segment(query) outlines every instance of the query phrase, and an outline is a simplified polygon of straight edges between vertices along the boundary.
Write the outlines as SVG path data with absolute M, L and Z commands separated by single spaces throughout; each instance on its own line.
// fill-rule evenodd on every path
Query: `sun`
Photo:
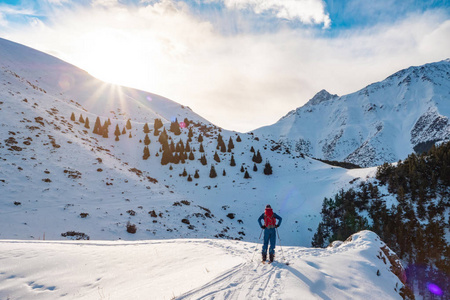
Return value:
M 87 34 L 81 39 L 80 64 L 85 70 L 95 77 L 105 82 L 133 87 L 142 87 L 151 85 L 156 83 L 155 79 L 158 72 L 154 66 L 158 66 L 153 60 L 157 60 L 158 54 L 156 50 L 157 46 L 153 47 L 149 46 L 149 41 L 145 41 L 127 33 L 104 29 L 93 32 Z

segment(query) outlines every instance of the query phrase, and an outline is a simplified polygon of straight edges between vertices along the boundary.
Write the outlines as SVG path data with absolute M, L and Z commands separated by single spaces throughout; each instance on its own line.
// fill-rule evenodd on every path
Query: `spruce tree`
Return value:
M 217 177 L 217 174 L 215 170 L 214 165 L 211 165 L 210 173 L 209 176 L 210 178 L 214 178 Z
M 93 132 L 95 134 L 101 134 L 99 133 L 101 126 L 100 118 L 97 116 L 94 127 Z
M 148 134 L 146 134 L 144 139 L 144 143 L 146 146 L 150 145 L 151 141 L 148 136 Z
M 88 117 L 86 117 L 85 122 L 85 123 L 84 127 L 88 129 L 90 129 L 90 126 Z
M 225 176 L 226 176 L 226 172 L 224 168 L 223 171 L 222 175 Z
M 234 155 L 231 156 L 230 166 L 236 166 L 236 161 L 235 163 Z
M 105 121 L 104 125 L 103 126 L 101 131 L 102 133 L 103 138 L 108 138 L 109 136 L 108 121 Z
M 254 147 L 252 145 L 250 151 L 250 152 L 255 153 Z
M 250 179 L 251 178 L 247 170 L 245 170 L 244 179 Z
M 85 122 L 83 117 L 81 113 L 79 119 L 80 124 L 81 123 L 84 123 Z
M 119 128 L 119 126 L 117 123 L 116 126 L 114 134 L 116 137 L 117 139 L 118 137 L 119 135 L 120 137 L 121 132 Z
M 241 167 L 240 172 L 244 172 L 245 170 L 243 165 L 241 165 Z
M 218 154 L 217 153 L 216 151 L 214 155 L 214 160 L 219 163 L 220 163 L 220 158 Z
M 163 127 L 163 124 L 161 120 L 162 119 L 158 119 L 158 118 L 154 120 L 154 127 L 155 131 L 156 131 Z
M 236 139 L 237 142 L 241 142 L 242 141 L 239 135 L 238 136 Z
M 107 123 L 108 121 L 108 126 L 112 124 L 110 118 L 108 118 Z
M 144 133 L 147 134 L 150 132 L 148 125 L 148 123 L 145 123 L 144 127 L 143 128 Z
M 263 171 L 265 175 L 271 175 L 272 173 L 272 167 L 269 162 L 270 161 L 266 161 L 264 169 L 264 171 Z
M 129 136 L 129 138 L 132 138 L 132 135 L 130 131 Z
M 184 149 L 185 152 L 190 152 L 191 150 L 190 143 L 189 145 L 189 140 L 188 140 Z
M 123 126 L 122 135 L 125 135 L 126 133 L 126 128 L 124 127 Z
M 128 119 L 126 125 L 126 129 L 128 129 L 128 130 L 132 129 L 132 125 L 131 124 L 130 119 Z
M 193 133 L 192 128 L 189 128 L 188 137 L 190 140 L 193 136 Z
M 201 133 L 200 133 L 197 139 L 198 142 L 201 143 L 203 142 L 203 137 Z
M 196 170 L 194 176 L 194 178 L 198 179 L 200 177 L 198 173 L 198 170 Z
M 189 154 L 189 160 L 191 160 L 191 161 L 195 159 L 193 152 L 191 151 Z
M 178 122 L 176 118 L 175 121 L 171 123 L 169 131 L 173 132 L 176 135 L 180 135 L 181 133 L 180 127 Z
M 203 144 L 201 143 L 200 145 L 199 152 L 203 153 L 204 151 Z
M 231 152 L 232 149 L 234 149 L 234 144 L 232 139 L 230 136 L 228 143 L 228 152 Z
M 257 163 L 261 163 L 262 161 L 262 157 L 258 149 L 257 154 L 254 154 L 252 160 L 253 162 Z
M 71 121 L 75 121 L 76 119 L 74 112 L 72 112 L 71 117 L 70 116 Z
M 189 175 L 187 179 L 188 182 L 194 181 L 193 180 L 190 174 Z
M 185 168 L 184 167 L 182 174 L 183 177 L 186 177 L 187 176 L 187 172 Z
M 258 170 L 257 166 L 255 165 L 257 164 L 254 164 L 253 169 L 254 172 L 257 172 Z
M 146 160 L 150 157 L 150 154 L 148 146 L 145 146 L 144 148 L 143 155 L 143 159 Z
M 205 155 L 202 155 L 200 159 L 200 161 L 202 164 L 203 165 L 207 165 L 207 160 Z

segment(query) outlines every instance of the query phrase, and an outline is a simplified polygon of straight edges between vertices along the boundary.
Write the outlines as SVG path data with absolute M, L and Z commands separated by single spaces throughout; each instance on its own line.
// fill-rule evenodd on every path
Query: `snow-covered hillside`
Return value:
M 279 262 L 264 265 L 259 262 L 259 246 L 252 243 L 227 240 L 179 240 L 128 242 L 92 242 L 0 241 L 0 299 L 64 299 L 68 298 L 85 299 L 310 299 L 403 299 L 400 295 L 404 286 L 401 279 L 405 273 L 388 247 L 372 232 L 364 231 L 354 235 L 344 243 L 335 243 L 327 249 L 314 249 L 298 247 L 284 247 L 279 259 L 287 258 L 289 265 Z
M 4 40 L 0 40 L 0 117 L 1 121 L 0 142 L 0 187 L 2 194 L 0 205 L 0 239 L 67 239 L 63 235 L 73 235 L 77 238 L 104 239 L 153 239 L 201 237 L 205 238 L 220 237 L 256 241 L 261 231 L 256 221 L 268 202 L 284 218 L 280 233 L 285 244 L 309 246 L 320 219 L 320 211 L 323 198 L 330 196 L 357 178 L 365 179 L 372 170 L 348 170 L 330 166 L 309 158 L 290 153 L 283 146 L 252 134 L 243 134 L 222 130 L 211 124 L 187 108 L 165 98 L 144 92 L 104 83 L 71 65 L 29 48 Z M 158 136 L 154 135 L 153 126 L 155 118 L 161 119 L 169 136 L 176 144 L 181 140 L 186 145 L 190 128 L 194 134 L 190 144 L 195 160 L 186 159 L 184 163 L 161 165 L 162 154 Z M 92 132 L 97 116 L 103 122 L 111 120 L 108 139 Z M 171 121 L 188 119 L 191 124 L 178 135 L 169 132 Z M 227 144 L 232 138 L 235 147 L 230 151 L 222 152 L 216 148 L 219 133 Z M 149 159 L 143 160 L 145 137 L 143 127 L 147 122 L 150 129 Z M 262 155 L 262 163 L 252 162 L 252 147 Z M 263 175 L 266 159 L 273 168 L 273 175 Z M 136 234 L 127 233 L 126 226 L 128 222 L 137 226 Z M 116 125 L 125 132 L 115 142 L 114 131 Z M 79 121 L 80 115 L 90 120 L 90 128 Z M 210 179 L 211 164 L 215 167 L 218 176 Z M 199 160 L 202 154 L 206 156 L 207 164 L 203 165 Z M 245 179 L 241 168 L 248 171 L 251 178 Z M 124 128 L 129 118 L 132 129 Z M 235 159 L 236 166 L 230 166 L 231 156 Z M 220 163 L 212 159 L 217 151 Z M 70 120 L 72 113 L 76 116 L 75 121 Z M 203 142 L 198 141 L 199 134 L 204 138 Z M 200 153 L 200 145 L 204 146 L 204 153 Z M 193 177 L 197 169 L 200 178 Z
M 385 162 L 395 162 L 415 151 L 422 151 L 433 143 L 450 139 L 450 59 L 399 71 L 380 82 L 372 84 L 357 92 L 339 97 L 322 90 L 305 105 L 289 113 L 275 124 L 257 129 L 253 133 L 282 142 L 292 150 L 317 158 L 334 161 L 344 161 L 367 167 L 379 165 Z

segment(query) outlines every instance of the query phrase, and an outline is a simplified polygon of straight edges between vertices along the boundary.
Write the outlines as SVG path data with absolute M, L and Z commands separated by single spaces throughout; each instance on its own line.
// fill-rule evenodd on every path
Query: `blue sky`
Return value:
M 382 80 L 399 69 L 444 59 L 450 57 L 450 0 L 419 1 L 415 0 L 349 0 L 345 1 L 327 0 L 149 0 L 9 0 L 0 2 L 0 36 L 46 52 L 81 67 L 100 79 L 157 93 L 189 106 L 213 122 L 228 129 L 244 131 L 272 123 L 291 110 L 302 105 L 323 88 L 340 95 L 356 91 L 373 82 Z

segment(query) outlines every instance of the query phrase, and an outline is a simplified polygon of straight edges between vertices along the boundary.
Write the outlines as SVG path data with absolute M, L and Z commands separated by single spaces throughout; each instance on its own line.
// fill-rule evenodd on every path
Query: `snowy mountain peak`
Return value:
M 428 149 L 434 142 L 450 140 L 450 59 L 408 68 L 397 72 L 382 81 L 374 83 L 354 93 L 339 97 L 322 90 L 305 105 L 292 111 L 273 125 L 254 130 L 255 134 L 279 141 L 292 150 L 321 159 L 343 161 L 366 167 L 379 165 L 385 162 L 394 162 L 404 158 L 412 152 L 420 152 Z
M 315 96 L 306 103 L 306 105 L 316 105 L 326 101 L 328 101 L 338 97 L 339 96 L 335 94 L 333 95 L 329 93 L 329 92 L 324 89 L 320 90 Z

